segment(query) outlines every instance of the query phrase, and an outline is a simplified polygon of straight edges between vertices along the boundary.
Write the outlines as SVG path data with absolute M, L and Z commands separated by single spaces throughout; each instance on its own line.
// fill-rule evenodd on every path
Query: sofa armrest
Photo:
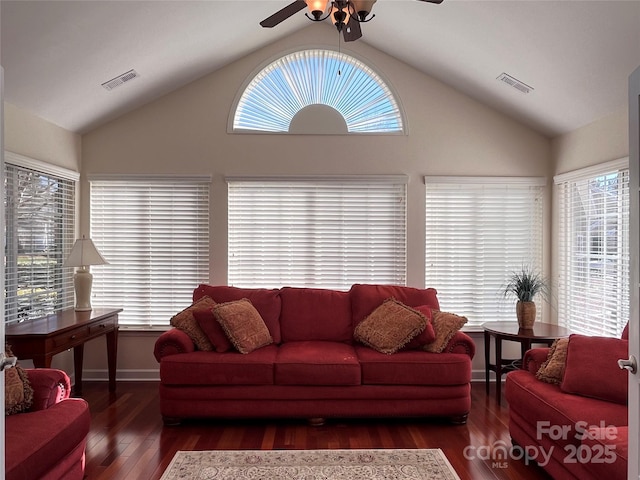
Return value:
M 465 333 L 461 331 L 457 331 L 444 348 L 443 352 L 450 353 L 461 353 L 469 355 L 470 358 L 473 359 L 476 349 L 475 344 L 471 338 Z
M 184 332 L 176 328 L 173 328 L 162 333 L 155 343 L 154 350 L 154 355 L 157 361 L 160 362 L 162 358 L 171 355 L 182 353 L 187 353 L 195 351 L 195 345 L 189 336 Z
M 32 407 L 28 411 L 35 411 L 44 410 L 70 397 L 71 388 L 69 376 L 63 371 L 55 369 L 42 368 L 40 369 L 25 369 L 30 384 L 34 391 Z
M 523 358 L 522 369 L 526 370 L 535 375 L 541 366 L 547 359 L 550 348 L 548 347 L 540 347 L 528 350 Z

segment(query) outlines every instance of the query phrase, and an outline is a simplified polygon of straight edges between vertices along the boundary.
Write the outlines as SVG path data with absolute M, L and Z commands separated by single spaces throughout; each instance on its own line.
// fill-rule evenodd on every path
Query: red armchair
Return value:
M 70 379 L 63 371 L 52 369 L 26 369 L 28 378 L 34 390 L 34 399 L 32 407 L 26 412 L 7 416 L 5 420 L 5 480 L 82 480 L 84 476 L 86 438 L 90 428 L 90 415 L 88 405 L 85 400 L 70 398 Z

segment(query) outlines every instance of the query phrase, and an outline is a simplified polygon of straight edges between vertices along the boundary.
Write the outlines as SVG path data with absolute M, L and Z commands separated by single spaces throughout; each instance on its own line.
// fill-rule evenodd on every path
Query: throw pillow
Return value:
M 439 311 L 434 311 L 432 321 L 436 337 L 434 341 L 424 346 L 424 351 L 435 353 L 441 353 L 445 348 L 451 339 L 462 327 L 467 321 L 468 318 L 451 313 Z
M 388 298 L 355 327 L 354 338 L 358 341 L 382 353 L 391 354 L 396 352 L 425 329 L 427 321 L 424 315 L 416 310 L 405 305 L 392 298 Z
M 556 340 L 555 340 L 551 347 L 550 347 L 546 361 L 541 365 L 536 374 L 536 378 L 544 382 L 557 385 L 561 384 L 563 379 L 566 361 L 569 338 L 561 338 Z
M 618 367 L 617 360 L 621 358 L 628 358 L 628 341 L 615 338 L 578 335 L 573 333 L 569 338 L 566 365 L 563 379 L 560 387 L 563 392 L 570 393 L 626 405 L 628 396 L 628 372 Z
M 415 310 L 423 314 L 427 320 L 424 330 L 410 341 L 404 348 L 408 350 L 417 349 L 422 349 L 426 345 L 433 342 L 436 338 L 436 337 L 432 322 L 433 311 L 430 306 L 422 305 L 423 306 L 414 307 Z
M 33 405 L 33 397 L 34 391 L 29 382 L 27 372 L 18 365 L 13 366 L 15 367 L 5 369 L 5 414 L 6 416 L 26 411 Z M 9 348 L 7 348 L 5 354 L 8 358 L 14 355 Z
M 213 312 L 213 309 L 207 308 L 202 309 L 194 309 L 193 314 L 199 326 L 206 335 L 212 344 L 216 352 L 225 352 L 233 349 L 233 346 L 229 340 L 222 327 L 216 318 Z
M 208 351 L 214 350 L 214 346 L 198 324 L 193 314 L 196 309 L 209 308 L 213 308 L 216 304 L 210 297 L 206 296 L 201 298 L 188 307 L 172 317 L 170 321 L 171 325 L 187 333 L 199 350 Z
M 247 354 L 259 348 L 274 343 L 265 322 L 249 300 L 245 298 L 240 300 L 218 304 L 213 308 L 213 312 L 228 338 L 240 353 Z

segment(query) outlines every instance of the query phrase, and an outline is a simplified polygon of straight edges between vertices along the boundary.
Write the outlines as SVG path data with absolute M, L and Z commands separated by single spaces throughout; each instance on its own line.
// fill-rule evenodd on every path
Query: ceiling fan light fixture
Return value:
M 359 22 L 367 22 L 371 20 L 376 14 L 372 15 L 369 19 L 367 19 L 373 7 L 377 0 L 351 0 L 350 3 L 354 12 L 358 13 L 356 17 Z
M 310 12 L 312 16 L 312 20 L 319 21 L 323 20 L 323 16 L 327 10 L 329 5 L 332 2 L 329 0 L 305 0 L 307 7 Z

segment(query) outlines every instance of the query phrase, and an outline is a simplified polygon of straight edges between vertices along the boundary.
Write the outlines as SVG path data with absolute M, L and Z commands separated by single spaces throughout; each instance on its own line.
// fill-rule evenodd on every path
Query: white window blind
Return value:
M 320 104 L 330 106 L 343 116 L 349 133 L 402 133 L 404 129 L 402 115 L 399 105 L 385 82 L 368 66 L 359 60 L 346 54 L 330 50 L 313 49 L 290 53 L 276 60 L 266 67 L 253 78 L 240 97 L 233 116 L 233 132 L 251 131 L 270 132 L 287 132 L 295 115 L 309 105 Z
M 591 335 L 619 337 L 629 318 L 629 180 L 628 159 L 556 177 L 559 205 L 559 270 L 558 315 L 559 323 L 575 332 Z
M 5 239 L 5 322 L 10 323 L 34 319 L 73 305 L 74 296 L 73 283 L 73 269 L 61 267 L 70 251 L 74 241 L 75 221 L 75 187 L 78 177 L 76 173 L 6 151 L 4 194 L 6 226 Z
M 209 178 L 164 178 L 142 179 L 135 178 L 113 179 L 97 177 L 91 178 L 90 201 L 91 238 L 110 264 L 91 267 L 94 274 L 93 294 L 96 298 L 91 302 L 98 306 L 121 307 L 125 310 L 119 316 L 121 325 L 142 328 L 167 326 L 172 315 L 191 304 L 193 289 L 200 283 L 207 283 L 209 276 Z
M 426 259 L 425 286 L 436 288 L 442 309 L 466 316 L 469 320 L 468 327 L 490 321 L 515 321 L 515 298 L 504 298 L 501 292 L 509 274 L 526 266 L 542 271 L 544 193 L 546 180 L 542 178 L 490 177 L 426 177 L 426 226 L 425 241 Z M 542 302 L 538 302 L 538 318 L 543 307 Z
M 244 287 L 262 287 L 301 286 L 347 290 L 355 283 L 406 284 L 406 176 L 385 177 L 273 179 L 269 178 L 228 178 L 228 216 L 229 284 Z

